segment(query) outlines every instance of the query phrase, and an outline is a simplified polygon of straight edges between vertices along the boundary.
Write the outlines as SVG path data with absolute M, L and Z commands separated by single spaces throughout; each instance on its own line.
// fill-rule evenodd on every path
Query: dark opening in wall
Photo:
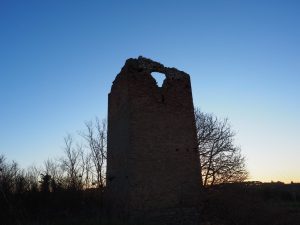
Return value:
M 158 87 L 162 87 L 163 81 L 164 81 L 166 77 L 165 74 L 157 72 L 152 72 L 151 75 L 156 81 L 156 83 Z

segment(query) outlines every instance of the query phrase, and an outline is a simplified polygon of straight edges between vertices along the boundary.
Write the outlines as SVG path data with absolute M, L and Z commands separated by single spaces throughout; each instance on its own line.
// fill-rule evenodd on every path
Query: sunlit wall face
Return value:
M 300 1 L 284 1 L 229 1 L 208 2 L 200 1 L 179 2 L 169 1 L 145 1 L 103 2 L 46 2 L 2 1 L 0 5 L 0 101 L 1 107 L 0 152 L 25 167 L 34 162 L 40 164 L 49 157 L 58 157 L 62 154 L 63 138 L 67 132 L 76 133 L 83 128 L 84 122 L 97 116 L 101 118 L 107 117 L 107 95 L 115 75 L 120 71 L 125 59 L 142 55 L 188 72 L 191 76 L 194 104 L 206 112 L 211 112 L 220 117 L 228 117 L 236 134 L 236 143 L 242 147 L 242 153 L 246 156 L 251 180 L 277 181 L 300 181 L 300 167 L 297 161 L 300 157 L 300 150 L 297 143 L 300 124 L 300 75 L 300 30 L 299 26 L 300 14 Z

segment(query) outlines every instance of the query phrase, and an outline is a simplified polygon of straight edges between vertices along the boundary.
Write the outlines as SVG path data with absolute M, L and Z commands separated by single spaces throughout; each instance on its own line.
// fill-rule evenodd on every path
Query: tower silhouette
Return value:
M 114 81 L 109 95 L 108 112 L 108 144 L 107 167 L 107 184 L 108 194 L 115 210 L 120 211 L 132 217 L 136 215 L 157 214 L 182 208 L 191 208 L 197 205 L 200 190 L 201 176 L 199 157 L 197 147 L 195 120 L 190 79 L 189 75 L 174 68 L 168 68 L 159 63 L 143 57 L 136 59 L 128 59 Z M 162 87 L 158 86 L 155 80 L 151 75 L 152 71 L 164 74 L 165 78 Z

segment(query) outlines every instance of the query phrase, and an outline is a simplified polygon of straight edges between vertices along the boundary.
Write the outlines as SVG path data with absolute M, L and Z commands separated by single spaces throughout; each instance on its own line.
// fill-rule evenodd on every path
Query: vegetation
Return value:
M 201 112 L 198 108 L 195 111 L 195 115 L 197 134 L 198 147 L 200 159 L 203 185 L 206 186 L 224 183 L 242 182 L 246 180 L 248 176 L 245 163 L 245 158 L 241 155 L 241 151 L 239 147 L 235 146 L 234 139 L 235 134 L 232 129 L 227 119 L 221 120 L 214 115 Z
M 85 129 L 78 136 L 82 143 L 75 143 L 74 139 L 71 135 L 67 135 L 64 139 L 64 147 L 62 157 L 55 159 L 47 159 L 44 163 L 42 167 L 32 166 L 26 169 L 21 169 L 15 161 L 9 162 L 4 155 L 0 155 L 0 218 L 1 224 L 26 224 L 26 221 L 34 221 L 34 224 L 65 224 L 71 223 L 70 218 L 76 217 L 72 224 L 80 224 L 80 221 L 86 221 L 86 216 L 98 222 L 104 218 L 99 218 L 99 213 L 103 208 L 103 195 L 105 184 L 106 150 L 106 120 L 100 121 L 96 118 L 95 120 L 85 123 Z
M 34 166 L 24 169 L 20 168 L 16 162 L 7 160 L 4 155 L 0 155 L 0 223 L 6 225 L 12 224 L 21 225 L 77 225 L 126 224 L 121 221 L 111 223 L 109 219 L 109 210 L 104 200 L 105 192 L 106 144 L 106 121 L 95 120 L 85 123 L 85 130 L 78 135 L 82 142 L 77 144 L 71 135 L 67 135 L 64 139 L 64 147 L 63 156 L 59 158 L 46 160 L 41 168 Z M 295 225 L 300 223 L 300 184 L 293 184 L 273 183 L 265 184 L 258 182 L 243 182 L 248 174 L 245 167 L 245 159 L 241 154 L 240 149 L 234 145 L 234 135 L 227 120 L 221 120 L 211 114 L 205 114 L 196 109 L 195 113 L 197 128 L 198 145 L 202 167 L 202 173 L 203 183 L 206 188 L 202 189 L 202 203 L 198 204 L 203 225 L 231 225 L 235 224 L 252 225 L 268 224 L 279 225 Z
M 280 182 L 276 183 L 245 182 L 243 183 L 235 183 L 211 186 L 210 188 L 205 189 L 203 206 L 202 210 L 203 220 L 207 222 L 204 224 L 219 225 L 264 225 L 268 224 L 277 225 L 298 225 L 300 220 L 300 184 L 284 184 Z

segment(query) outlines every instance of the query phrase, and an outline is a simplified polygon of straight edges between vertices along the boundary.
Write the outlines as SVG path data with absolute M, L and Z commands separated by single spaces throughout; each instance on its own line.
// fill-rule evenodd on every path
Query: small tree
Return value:
M 86 152 L 82 151 L 80 156 L 81 160 L 81 175 L 83 183 L 83 187 L 85 188 L 89 188 L 92 186 L 93 180 L 93 168 L 91 158 L 91 154 Z
M 240 182 L 246 180 L 248 175 L 245 164 L 245 158 L 241 155 L 241 151 L 239 147 L 235 146 L 234 139 L 235 134 L 232 130 L 230 124 L 228 123 L 228 119 L 221 120 L 212 114 L 203 113 L 198 109 L 195 110 L 195 115 L 197 134 L 198 148 L 200 157 L 203 185 L 205 186 L 229 182 Z
M 82 187 L 82 178 L 80 174 L 80 156 L 82 151 L 82 147 L 79 145 L 76 146 L 76 149 L 73 145 L 73 139 L 71 135 L 68 135 L 68 136 L 64 138 L 65 144 L 65 146 L 64 151 L 65 155 L 61 160 L 61 165 L 64 172 L 65 170 L 67 177 L 67 187 L 74 190 L 77 189 L 81 189 Z
M 100 122 L 98 118 L 97 119 L 96 117 L 95 122 L 91 121 L 85 123 L 86 127 L 86 131 L 81 133 L 81 136 L 86 140 L 88 147 L 90 151 L 90 156 L 93 163 L 96 174 L 96 186 L 99 188 L 103 188 L 105 185 L 105 171 L 107 155 L 107 147 L 106 143 L 107 139 L 107 131 L 106 120 L 102 120 L 102 122 Z
M 37 192 L 38 190 L 39 178 L 41 171 L 40 173 L 40 169 L 38 169 L 35 165 L 31 165 L 31 166 L 27 168 L 25 176 L 26 176 L 26 180 L 27 180 L 29 185 L 29 189 L 34 192 Z
M 59 161 L 60 160 L 46 159 L 48 160 L 44 161 L 44 173 L 50 175 L 51 177 L 50 185 L 51 191 L 55 192 L 56 191 L 63 188 L 63 185 L 68 186 L 65 183 L 66 180 L 63 173 L 62 166 Z
M 16 183 L 19 171 L 19 169 L 18 164 L 14 161 L 10 162 L 6 162 L 6 157 L 5 159 L 4 155 L 0 155 L 0 184 L 1 192 L 6 193 L 12 193 L 16 191 Z
M 23 194 L 25 192 L 30 190 L 30 186 L 29 181 L 25 178 L 27 178 L 26 176 L 25 169 L 24 171 L 23 169 L 19 171 L 16 176 L 15 181 L 15 193 L 19 194 Z
M 45 193 L 49 193 L 50 192 L 50 188 L 51 176 L 48 174 L 41 174 L 41 182 L 40 180 L 41 186 L 40 185 L 41 189 L 41 192 Z

